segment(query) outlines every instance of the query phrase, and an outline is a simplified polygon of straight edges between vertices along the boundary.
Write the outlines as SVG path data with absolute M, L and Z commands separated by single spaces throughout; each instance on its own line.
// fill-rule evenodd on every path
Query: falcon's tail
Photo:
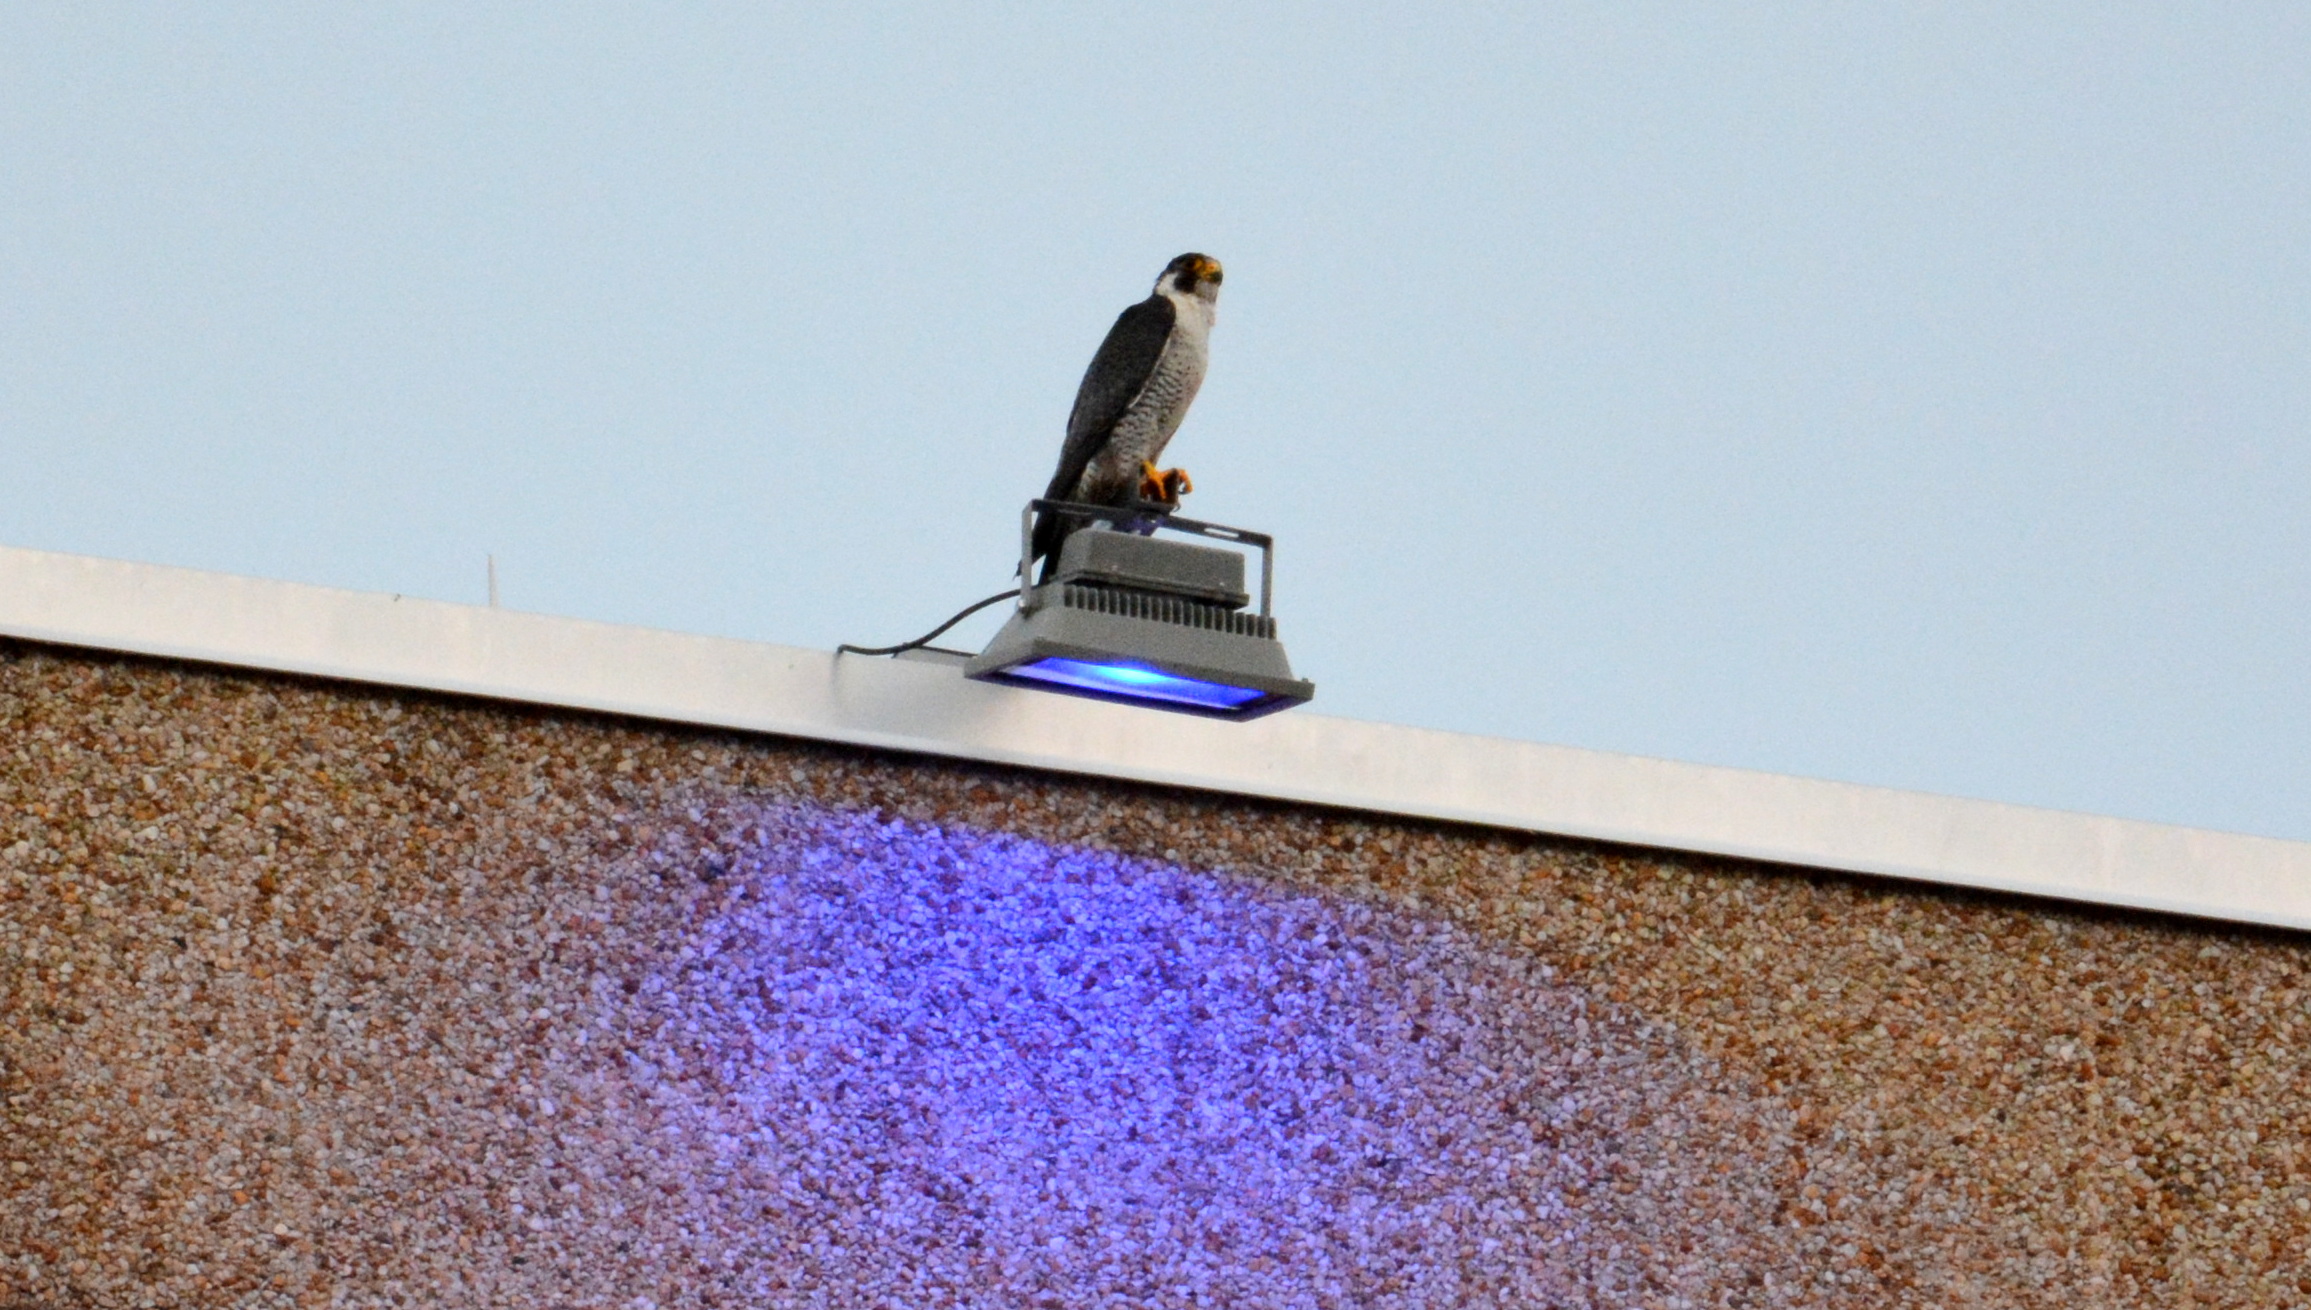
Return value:
M 1050 581 L 1055 574 L 1060 550 L 1065 540 L 1082 522 L 1080 516 L 1061 515 L 1048 511 L 1039 511 L 1033 526 L 1030 541 L 1030 561 L 1039 559 L 1043 562 L 1038 584 Z

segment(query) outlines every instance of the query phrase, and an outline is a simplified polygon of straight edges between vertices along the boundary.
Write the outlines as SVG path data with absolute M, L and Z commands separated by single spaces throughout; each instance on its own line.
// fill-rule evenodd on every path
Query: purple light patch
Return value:
M 1325 1305 L 1566 1304 L 1639 1241 L 1669 1241 L 1652 1209 L 1621 1216 L 1609 1180 L 1699 1147 L 1646 1127 L 1702 1086 L 1691 1063 L 1546 978 L 1544 968 L 1445 925 L 1372 906 L 1098 852 L 802 809 L 757 815 L 737 862 L 713 864 L 711 889 L 660 965 L 603 995 L 596 1046 L 634 1088 L 616 1148 L 681 1185 L 704 1230 L 751 1233 L 737 1286 L 764 1304 L 840 1303 Z M 1681 1184 L 1679 1210 L 1772 1217 L 1772 1162 L 1728 1136 L 1729 1172 L 1709 1178 L 1729 1209 Z M 1735 1223 L 1685 1238 L 1700 1246 L 1755 1239 Z

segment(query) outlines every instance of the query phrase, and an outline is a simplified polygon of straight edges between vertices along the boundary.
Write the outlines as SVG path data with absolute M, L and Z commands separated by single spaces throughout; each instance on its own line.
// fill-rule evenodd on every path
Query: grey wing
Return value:
M 1176 310 L 1166 297 L 1153 296 L 1122 311 L 1102 343 L 1082 379 L 1069 421 L 1059 464 L 1045 498 L 1067 497 L 1129 406 L 1150 379 L 1173 329 Z
M 1078 388 L 1058 466 L 1045 493 L 1045 499 L 1066 499 L 1072 495 L 1077 484 L 1130 405 L 1153 375 L 1174 326 L 1176 311 L 1169 298 L 1153 295 L 1121 312 L 1091 362 Z M 1032 553 L 1036 558 L 1052 554 L 1064 533 L 1052 515 L 1039 515 L 1034 531 Z

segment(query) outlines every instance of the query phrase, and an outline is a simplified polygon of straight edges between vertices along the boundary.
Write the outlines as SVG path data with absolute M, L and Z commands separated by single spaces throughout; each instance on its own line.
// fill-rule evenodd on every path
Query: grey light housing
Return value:
M 1267 535 L 1173 517 L 1168 506 L 1103 507 L 1037 499 L 1022 518 L 1021 590 L 1017 609 L 984 651 L 964 666 L 966 677 L 1226 719 L 1247 720 L 1304 703 L 1313 697 L 1313 683 L 1292 677 L 1271 610 L 1273 542 Z M 1048 582 L 1030 582 L 1032 523 L 1038 509 L 1091 520 L 1066 538 Z M 1262 552 L 1260 610 L 1249 613 L 1243 553 L 1149 536 L 1157 528 L 1253 546 Z

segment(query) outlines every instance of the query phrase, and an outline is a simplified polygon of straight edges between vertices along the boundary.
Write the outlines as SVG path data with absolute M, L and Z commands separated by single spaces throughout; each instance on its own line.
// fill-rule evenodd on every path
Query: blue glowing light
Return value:
M 1669 1126 L 1697 1088 L 1682 1056 L 1608 1024 L 1577 1034 L 1588 1001 L 1526 960 L 1446 922 L 1406 910 L 1102 851 L 806 805 L 753 807 L 734 796 L 694 899 L 649 898 L 690 951 L 636 950 L 623 922 L 591 950 L 648 980 L 629 993 L 590 964 L 546 971 L 573 1018 L 546 1030 L 594 1031 L 594 1041 L 557 1046 L 555 1079 L 572 1085 L 554 1122 L 522 1117 L 524 1190 L 563 1159 L 631 1170 L 657 1213 L 686 1219 L 685 1262 L 717 1264 L 749 1305 L 849 1304 L 853 1287 L 986 1287 L 967 1304 L 1151 1304 L 1148 1287 L 1192 1286 L 1178 1303 L 1233 1306 L 1385 1305 L 1410 1310 L 1555 1303 L 1567 1270 L 1645 1268 L 1600 1263 L 1642 1223 L 1670 1225 L 1748 1191 L 1770 1165 L 1731 1130 L 1698 1139 L 1638 1128 L 1640 1112 Z M 1630 1154 L 1701 1148 L 1732 1162 L 1734 1183 L 1654 1219 L 1626 1218 L 1568 1193 L 1617 1167 L 1624 1141 Z M 615 1185 L 555 1200 L 554 1228 L 602 1249 L 632 1234 Z M 1764 1238 L 1771 1215 L 1744 1210 L 1711 1249 Z M 583 1123 L 583 1144 L 549 1145 Z
M 1178 676 L 1139 665 L 1094 662 L 1055 657 L 1048 657 L 1006 670 L 1010 676 L 1113 695 L 1218 709 L 1237 709 L 1267 694 L 1257 689 L 1210 682 Z

